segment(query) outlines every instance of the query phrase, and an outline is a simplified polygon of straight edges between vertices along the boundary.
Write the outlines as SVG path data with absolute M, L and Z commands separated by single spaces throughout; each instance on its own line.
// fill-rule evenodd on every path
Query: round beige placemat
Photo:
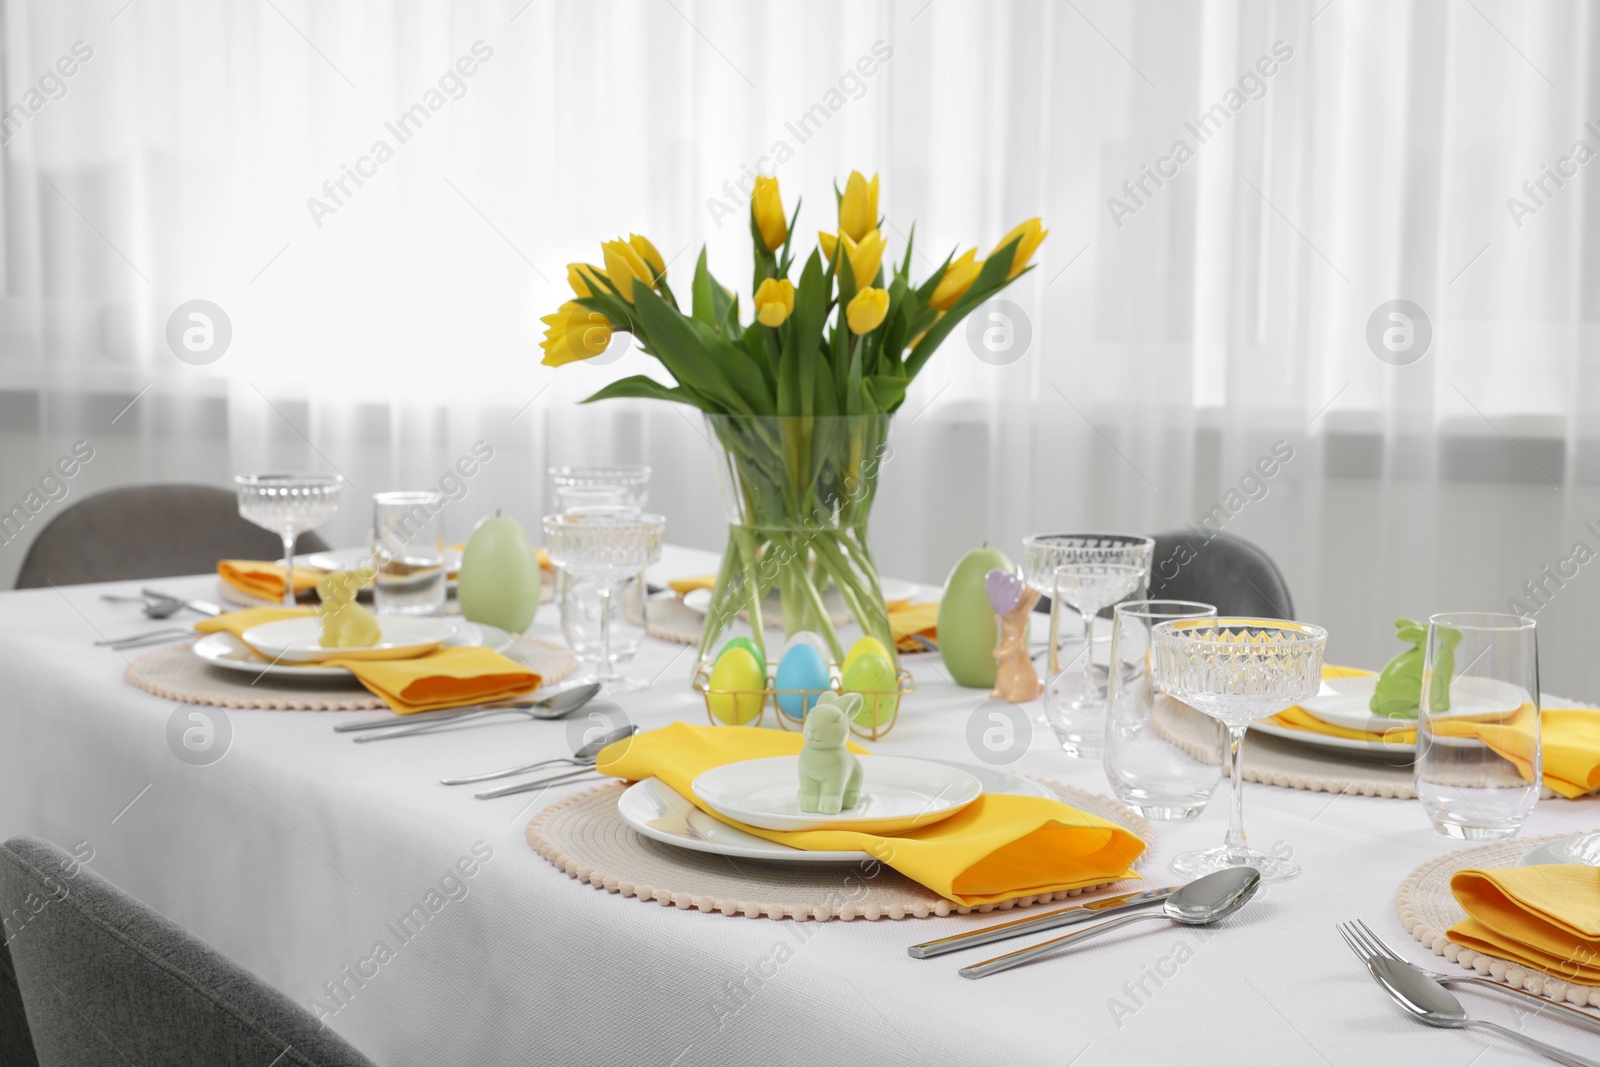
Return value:
M 763 863 L 677 848 L 647 838 L 628 827 L 617 812 L 617 801 L 628 783 L 608 782 L 545 809 L 528 824 L 525 835 L 531 848 L 573 878 L 621 895 L 685 909 L 740 916 L 819 920 L 924 917 L 988 912 L 1065 899 L 1112 885 L 1129 892 L 1139 884 L 1133 879 L 973 907 L 959 906 L 875 860 L 839 866 L 807 866 Z M 1146 857 L 1155 837 L 1148 821 L 1116 801 L 1059 783 L 1040 780 L 1065 803 L 1128 828 L 1146 842 Z
M 355 682 L 320 679 L 300 680 L 278 674 L 256 675 L 213 666 L 194 656 L 188 643 L 149 652 L 128 664 L 123 677 L 132 685 L 168 700 L 243 709 L 337 711 L 385 708 L 384 702 Z M 544 686 L 561 680 L 572 672 L 576 664 L 570 648 L 539 637 L 520 634 L 506 654 L 540 674 Z
M 1467 916 L 1450 891 L 1449 882 L 1454 873 L 1465 868 L 1514 867 L 1533 846 L 1572 835 L 1562 834 L 1531 838 L 1519 838 L 1458 850 L 1430 859 L 1414 870 L 1402 883 L 1396 893 L 1395 906 L 1402 925 L 1420 943 L 1460 967 L 1549 998 L 1583 1006 L 1600 1007 L 1600 988 L 1574 984 L 1495 956 L 1451 942 L 1444 932 Z

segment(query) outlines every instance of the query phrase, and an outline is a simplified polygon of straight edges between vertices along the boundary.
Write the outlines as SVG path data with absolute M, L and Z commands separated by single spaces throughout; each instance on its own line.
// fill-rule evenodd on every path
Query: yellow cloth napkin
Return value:
M 898 835 L 877 835 L 841 830 L 777 832 L 754 828 L 708 813 L 755 836 L 808 850 L 861 850 L 943 896 L 967 907 L 1137 877 L 1130 867 L 1146 846 L 1127 829 L 1052 800 L 1039 797 L 985 794 L 967 808 L 945 820 Z M 707 769 L 731 762 L 799 753 L 804 744 L 801 734 L 750 727 L 675 724 L 610 745 L 600 755 L 597 767 L 602 773 L 634 781 L 655 775 L 693 803 L 692 780 Z
M 886 607 L 890 630 L 899 652 L 910 653 L 925 651 L 925 647 L 910 639 L 912 634 L 937 641 L 938 601 L 914 604 L 909 600 L 887 602 Z
M 670 589 L 681 597 L 699 589 L 715 589 L 715 575 L 701 575 L 669 580 L 668 585 Z
M 1496 869 L 1462 869 L 1451 877 L 1451 891 L 1468 916 L 1446 933 L 1452 942 L 1504 958 L 1578 984 L 1600 987 L 1600 868 L 1572 864 Z
M 1600 710 L 1583 708 L 1546 708 L 1541 709 L 1543 783 L 1555 792 L 1571 799 L 1600 789 Z M 1531 779 L 1532 710 L 1529 706 L 1503 722 L 1479 722 L 1463 719 L 1441 719 L 1435 724 L 1438 735 L 1478 740 L 1515 765 L 1525 779 Z M 1414 720 L 1399 719 L 1386 733 L 1354 730 L 1326 723 L 1297 706 L 1266 720 L 1279 725 L 1344 738 L 1394 744 L 1414 744 L 1417 738 Z M 1323 678 L 1370 676 L 1374 673 L 1355 668 L 1325 665 Z
M 243 633 L 253 627 L 284 619 L 316 615 L 315 609 L 295 607 L 271 607 L 263 606 L 227 612 L 221 615 L 200 620 L 194 624 L 194 629 L 201 633 L 227 632 L 242 640 Z
M 285 590 L 284 565 L 279 562 L 243 560 L 221 560 L 217 566 L 219 577 L 231 586 L 257 598 L 282 603 Z M 317 581 L 326 572 L 308 567 L 296 566 L 294 570 L 294 587 L 297 596 L 314 588 Z
M 365 686 L 399 715 L 498 700 L 533 692 L 543 681 L 537 672 L 491 649 L 480 647 L 445 647 L 422 657 L 390 660 L 356 660 L 337 658 L 322 661 L 320 665 L 345 667 Z

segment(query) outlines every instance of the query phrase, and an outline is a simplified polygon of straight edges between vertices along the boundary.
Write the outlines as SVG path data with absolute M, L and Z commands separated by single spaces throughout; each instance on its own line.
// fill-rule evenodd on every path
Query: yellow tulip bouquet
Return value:
M 545 318 L 544 365 L 560 366 L 604 353 L 615 331 L 626 331 L 667 370 L 673 385 L 639 374 L 613 382 L 586 399 L 641 398 L 679 402 L 702 410 L 721 451 L 719 470 L 731 531 L 699 651 L 707 660 L 742 612 L 750 621 L 754 640 L 763 647 L 763 609 L 775 591 L 787 631 L 816 630 L 842 660 L 835 624 L 849 616 L 892 651 L 894 645 L 865 534 L 879 465 L 888 457 L 888 423 L 918 373 L 964 316 L 1029 269 L 1028 262 L 1047 233 L 1036 217 L 1014 228 L 982 262 L 975 249 L 949 257 L 918 285 L 910 278 L 915 227 L 900 262 L 883 265 L 887 244 L 878 210 L 879 182 L 852 171 L 843 191 L 835 189 L 839 229 L 822 233 L 800 272 L 798 286 L 790 280 L 799 207 L 786 217 L 777 178 L 757 177 L 748 214 L 755 257 L 751 319 L 742 321 L 738 295 L 711 276 L 703 247 L 696 265 L 686 314 L 668 286 L 666 264 L 651 242 L 638 235 L 602 243 L 603 265 L 571 264 L 567 276 L 575 296 Z

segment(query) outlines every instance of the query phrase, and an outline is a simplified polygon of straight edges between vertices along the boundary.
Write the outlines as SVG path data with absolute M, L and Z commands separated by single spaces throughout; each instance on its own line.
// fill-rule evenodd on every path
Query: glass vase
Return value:
M 888 440 L 890 415 L 765 417 L 706 415 L 706 423 L 715 444 L 717 476 L 730 532 L 716 579 L 699 648 L 700 662 L 711 662 L 727 640 L 736 635 L 750 636 L 770 664 L 776 661 L 780 648 L 767 646 L 780 630 L 786 639 L 803 630 L 819 634 L 835 663 L 842 662 L 849 643 L 839 633 L 851 624 L 882 642 L 895 667 L 895 651 L 876 569 L 868 546 L 867 527 L 881 465 L 893 455 Z

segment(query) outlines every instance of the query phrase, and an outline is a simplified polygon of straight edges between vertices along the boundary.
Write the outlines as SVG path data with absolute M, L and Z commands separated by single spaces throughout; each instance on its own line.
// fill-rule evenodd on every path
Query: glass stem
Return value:
M 614 667 L 611 654 L 610 617 L 612 603 L 613 585 L 609 581 L 600 584 L 598 591 L 600 606 L 600 659 L 597 672 L 598 679 L 603 682 L 614 680 L 618 675 Z
M 1080 697 L 1080 706 L 1087 707 L 1094 705 L 1096 695 L 1093 674 L 1093 626 L 1094 612 L 1085 609 L 1082 617 L 1083 625 L 1083 685 Z
M 1231 803 L 1229 828 L 1225 842 L 1225 847 L 1231 858 L 1242 864 L 1246 863 L 1249 850 L 1243 825 L 1242 806 L 1243 780 L 1243 746 L 1247 727 L 1228 724 L 1231 775 Z
M 283 602 L 285 606 L 296 606 L 297 600 L 294 579 L 294 569 L 293 560 L 296 535 L 292 530 L 287 530 L 281 535 L 284 549 L 285 589 Z

